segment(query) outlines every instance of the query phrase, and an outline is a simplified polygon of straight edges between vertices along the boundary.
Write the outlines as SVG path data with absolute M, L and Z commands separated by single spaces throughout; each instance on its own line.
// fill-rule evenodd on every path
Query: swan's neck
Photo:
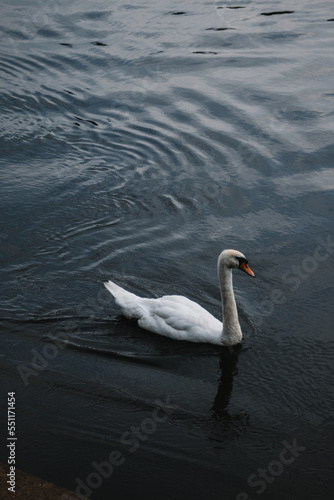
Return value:
M 238 314 L 234 295 L 232 277 L 232 269 L 222 266 L 219 270 L 219 277 L 222 301 L 222 321 L 223 323 L 222 340 L 223 345 L 234 345 L 238 343 L 242 340 L 242 334 L 238 318 Z

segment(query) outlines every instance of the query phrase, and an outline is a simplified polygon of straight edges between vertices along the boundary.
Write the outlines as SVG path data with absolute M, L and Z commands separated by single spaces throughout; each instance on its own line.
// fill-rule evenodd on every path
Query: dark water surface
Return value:
M 17 467 L 63 486 L 86 494 L 93 499 L 281 499 L 333 499 L 333 283 L 334 231 L 333 212 L 334 8 L 329 0 L 317 3 L 308 0 L 264 2 L 149 1 L 76 1 L 24 2 L 12 0 L 1 2 L 1 102 L 0 270 L 1 356 L 1 461 L 7 462 L 6 433 L 7 391 L 16 391 Z M 141 295 L 153 297 L 175 293 L 189 296 L 220 318 L 221 310 L 216 271 L 216 259 L 222 248 L 236 248 L 246 254 L 256 279 L 234 272 L 234 284 L 244 336 L 241 347 L 231 350 L 170 340 L 142 330 L 121 316 L 102 283 L 108 278 Z

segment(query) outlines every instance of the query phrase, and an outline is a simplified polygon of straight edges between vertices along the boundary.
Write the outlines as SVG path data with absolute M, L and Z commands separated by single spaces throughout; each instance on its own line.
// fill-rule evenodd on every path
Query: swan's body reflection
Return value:
M 223 433 L 225 436 L 238 435 L 244 431 L 248 423 L 249 417 L 248 413 L 233 413 L 229 410 L 229 406 L 232 394 L 233 383 L 234 377 L 236 377 L 238 372 L 237 365 L 240 352 L 242 348 L 239 345 L 234 347 L 226 348 L 221 354 L 219 362 L 221 372 L 217 392 L 211 410 L 215 423 L 215 430 L 219 429 L 220 430 L 219 434 Z

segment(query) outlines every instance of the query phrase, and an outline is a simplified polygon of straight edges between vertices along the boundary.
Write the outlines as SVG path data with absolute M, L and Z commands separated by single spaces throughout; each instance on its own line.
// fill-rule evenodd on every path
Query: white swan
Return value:
M 229 249 L 223 251 L 218 257 L 218 274 L 221 292 L 223 313 L 223 324 L 198 304 L 183 296 L 175 295 L 165 296 L 156 299 L 139 297 L 110 281 L 103 284 L 114 297 L 116 302 L 120 307 L 124 316 L 137 319 L 140 327 L 155 333 L 175 339 L 196 342 L 202 342 L 220 345 L 236 345 L 242 340 L 242 333 L 238 317 L 232 282 L 232 268 L 239 268 L 251 276 L 255 276 L 249 267 L 247 259 L 241 252 Z

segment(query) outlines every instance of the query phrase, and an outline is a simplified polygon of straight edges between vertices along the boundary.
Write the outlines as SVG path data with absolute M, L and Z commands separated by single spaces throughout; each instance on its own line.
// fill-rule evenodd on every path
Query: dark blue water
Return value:
M 3 1 L 0 8 L 1 90 L 0 283 L 2 406 L 0 460 L 6 462 L 7 392 L 16 391 L 17 467 L 94 499 L 231 499 L 235 500 L 292 498 L 325 500 L 333 498 L 333 279 L 334 233 L 333 210 L 334 11 L 331 1 L 253 2 L 73 1 L 23 2 Z M 179 293 L 197 301 L 220 319 L 221 309 L 216 270 L 216 258 L 223 248 L 235 248 L 245 253 L 257 279 L 235 272 L 234 285 L 244 337 L 241 347 L 231 350 L 174 341 L 146 332 L 122 317 L 102 283 L 110 278 L 139 295 L 152 297 Z M 17 498 L 26 498 L 18 488 Z

